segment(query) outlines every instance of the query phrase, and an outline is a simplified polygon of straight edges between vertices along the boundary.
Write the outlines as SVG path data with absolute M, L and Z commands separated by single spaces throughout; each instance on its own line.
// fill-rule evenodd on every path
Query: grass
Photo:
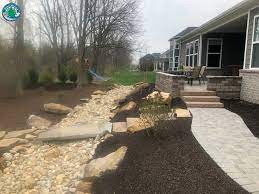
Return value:
M 155 83 L 155 72 L 146 72 L 147 76 L 147 80 L 144 79 L 145 76 L 144 75 L 145 73 L 144 72 L 132 71 L 125 70 L 121 70 L 121 71 L 116 72 L 112 74 L 110 82 L 114 84 L 129 85 L 133 85 L 139 82 L 145 82 L 143 81 L 150 83 Z

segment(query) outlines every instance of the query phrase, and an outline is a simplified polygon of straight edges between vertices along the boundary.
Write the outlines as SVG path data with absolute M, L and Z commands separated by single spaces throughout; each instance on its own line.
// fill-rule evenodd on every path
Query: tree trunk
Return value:
M 18 96 L 23 94 L 22 81 L 22 79 L 24 71 L 24 28 L 23 30 L 24 22 L 24 11 L 25 7 L 24 4 L 24 0 L 18 0 L 17 2 L 20 7 L 22 11 L 22 15 L 21 16 L 16 23 L 17 27 L 16 25 L 17 30 L 16 45 L 17 57 L 16 62 L 17 76 L 17 80 L 16 95 Z
M 81 42 L 81 45 L 79 51 L 79 59 L 80 59 L 78 71 L 78 87 L 83 87 L 87 85 L 88 83 L 87 75 L 87 71 L 85 67 L 85 52 L 84 48 Z

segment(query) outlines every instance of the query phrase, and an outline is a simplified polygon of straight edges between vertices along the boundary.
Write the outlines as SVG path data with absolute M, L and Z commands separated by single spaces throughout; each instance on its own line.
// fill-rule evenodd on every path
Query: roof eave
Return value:
M 189 33 L 188 33 L 180 38 L 179 37 L 178 41 L 182 41 L 186 39 L 190 38 L 199 34 L 202 34 L 202 32 L 207 31 L 211 28 L 210 25 L 217 22 L 218 21 L 222 20 L 222 19 L 230 14 L 232 14 L 236 11 L 240 9 L 244 6 L 251 4 L 256 1 L 254 0 L 246 0 L 239 3 L 233 7 L 227 10 L 221 14 L 205 23 L 196 29 L 195 29 Z

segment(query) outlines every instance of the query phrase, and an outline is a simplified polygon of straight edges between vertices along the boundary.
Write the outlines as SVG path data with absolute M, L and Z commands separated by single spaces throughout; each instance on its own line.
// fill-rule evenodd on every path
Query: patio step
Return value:
M 216 96 L 183 96 L 183 100 L 187 102 L 220 102 L 220 98 Z
M 190 108 L 224 108 L 224 104 L 220 102 L 186 102 L 187 107 Z
M 214 91 L 181 91 L 181 96 L 216 96 L 216 92 Z

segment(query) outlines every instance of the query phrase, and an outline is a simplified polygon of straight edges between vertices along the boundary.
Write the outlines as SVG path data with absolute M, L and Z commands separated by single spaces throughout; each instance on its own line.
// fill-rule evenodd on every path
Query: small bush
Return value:
M 35 69 L 31 69 L 24 75 L 23 80 L 23 85 L 25 88 L 32 87 L 36 86 L 38 84 L 39 78 L 39 74 Z
M 91 83 L 93 81 L 93 77 L 91 73 L 88 71 L 87 70 L 86 76 L 89 83 Z
M 49 71 L 44 71 L 46 72 L 42 72 L 39 77 L 40 83 L 48 85 L 52 84 L 54 82 L 54 78 L 53 73 L 52 73 Z
M 36 85 L 38 83 L 39 79 L 39 73 L 34 69 L 32 69 L 28 71 L 29 80 L 32 85 Z
M 166 105 L 162 99 L 158 98 L 154 99 L 150 99 L 146 100 L 141 104 L 140 109 L 140 117 L 143 123 L 146 127 L 146 131 L 148 136 L 155 136 L 158 134 L 159 130 L 163 128 L 163 123 L 170 118 L 170 114 L 169 114 L 171 111 L 170 105 Z
M 78 76 L 76 72 L 74 71 L 73 71 L 69 73 L 69 80 L 74 83 L 76 83 L 76 82 L 78 78 Z
M 68 81 L 68 77 L 66 68 L 63 66 L 62 68 L 61 66 L 60 72 L 58 74 L 58 78 L 61 83 L 64 84 Z

